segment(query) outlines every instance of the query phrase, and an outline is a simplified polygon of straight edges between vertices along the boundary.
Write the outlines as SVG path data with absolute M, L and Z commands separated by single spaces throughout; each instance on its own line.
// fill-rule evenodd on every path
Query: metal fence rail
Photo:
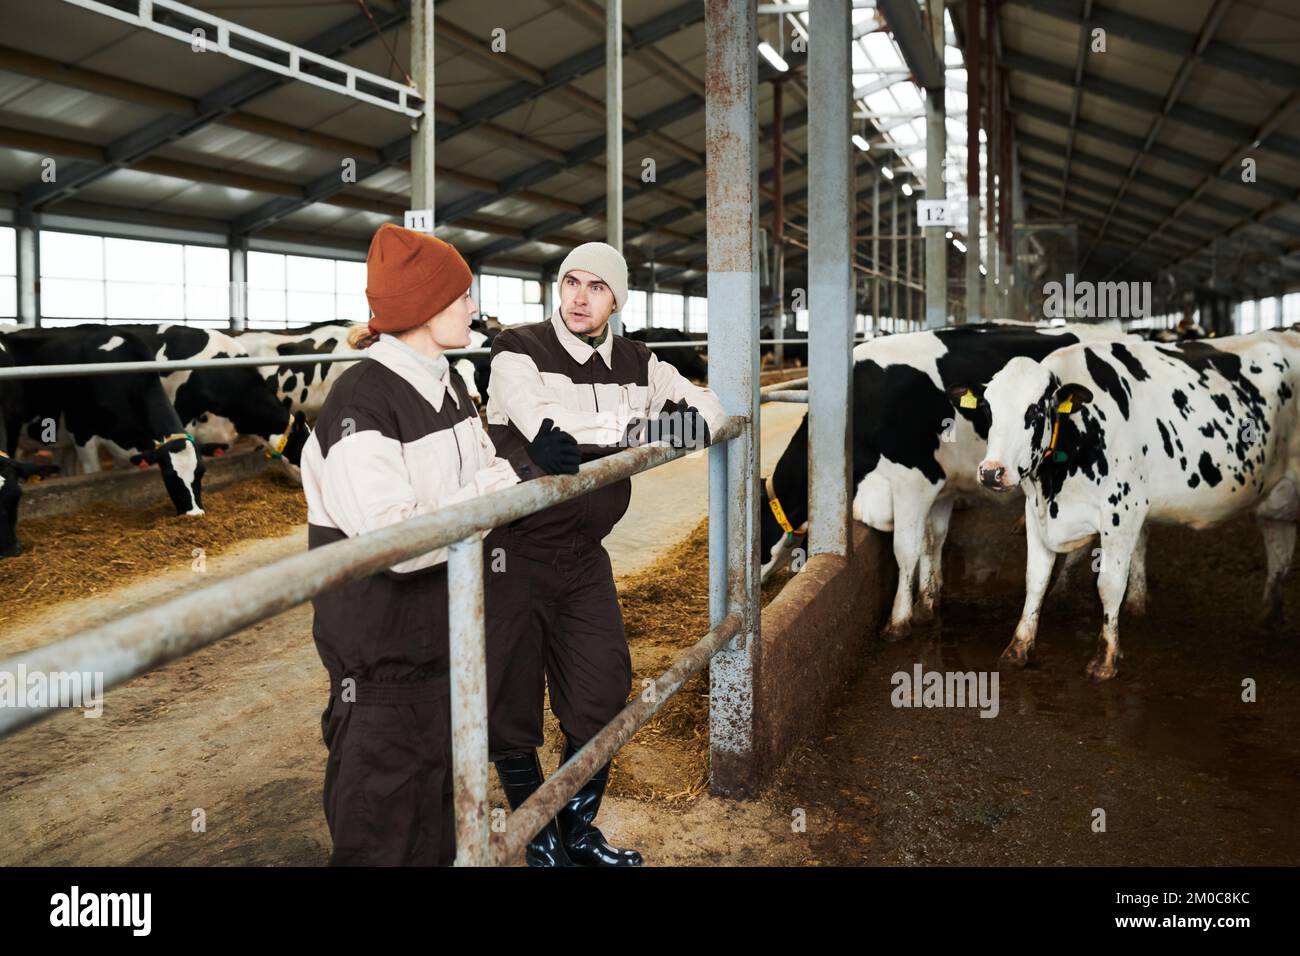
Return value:
M 296 366 L 358 361 L 367 357 L 365 351 L 347 350 L 333 353 L 306 355 L 243 356 L 213 359 L 190 359 L 105 363 L 92 363 L 14 367 L 0 369 L 0 380 L 15 379 L 29 379 L 133 373 L 155 371 L 160 373 L 183 370 L 275 366 Z M 644 343 L 652 350 L 695 347 L 706 348 L 708 340 L 688 340 L 674 342 Z M 490 347 L 445 350 L 442 354 L 452 360 L 463 357 L 490 355 Z M 762 344 L 807 342 L 807 339 L 761 339 Z

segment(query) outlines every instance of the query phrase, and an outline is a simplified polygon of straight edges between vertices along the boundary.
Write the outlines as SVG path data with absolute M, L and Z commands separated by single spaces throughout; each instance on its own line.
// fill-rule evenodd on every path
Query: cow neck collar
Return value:
M 772 475 L 765 478 L 765 490 L 767 495 L 769 509 L 778 524 L 789 538 L 804 534 L 807 529 L 807 520 L 797 530 L 790 522 L 775 492 Z
M 608 368 L 612 368 L 612 353 L 614 336 L 607 324 L 605 338 L 595 348 L 582 338 L 569 331 L 562 318 L 558 305 L 551 316 L 551 324 L 559 341 L 569 355 L 579 364 L 584 364 L 589 361 L 593 353 L 599 355 Z
M 372 358 L 408 382 L 436 411 L 440 411 L 444 395 L 450 395 L 452 401 L 459 407 L 459 400 L 450 380 L 450 366 L 446 357 L 441 355 L 436 358 L 431 358 L 419 352 L 388 333 L 381 333 L 379 340 L 366 350 L 367 357 Z

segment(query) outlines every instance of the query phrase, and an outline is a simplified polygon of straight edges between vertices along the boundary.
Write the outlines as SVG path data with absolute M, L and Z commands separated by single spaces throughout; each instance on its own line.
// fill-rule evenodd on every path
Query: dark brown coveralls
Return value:
M 447 572 L 444 559 L 410 572 L 387 570 L 328 590 L 314 598 L 313 640 L 330 678 L 330 697 L 320 722 L 329 752 L 322 800 L 333 843 L 332 865 L 446 865 L 455 858 L 452 789 Z M 445 378 L 459 402 L 445 395 L 438 410 L 404 376 L 369 358 L 343 373 L 332 389 L 304 451 L 304 484 L 309 506 L 309 549 L 349 537 L 341 528 L 323 525 L 327 518 L 389 502 L 393 486 L 414 480 L 422 513 L 536 475 L 526 451 L 507 463 L 496 457 L 462 381 L 455 373 Z M 381 350 L 382 340 L 370 352 L 385 355 L 415 381 L 427 372 L 400 363 L 408 357 Z M 330 454 L 353 456 L 345 471 L 327 471 Z M 487 605 L 499 602 L 500 581 L 488 579 Z M 352 445 L 340 446 L 341 436 L 352 434 Z
M 543 744 L 543 694 L 549 680 L 551 707 L 569 741 L 578 750 L 624 708 L 631 689 L 631 662 L 609 556 L 601 543 L 628 510 L 632 481 L 625 479 L 500 527 L 487 538 L 487 547 L 505 551 L 506 571 L 486 571 L 487 579 L 504 578 L 508 582 L 486 606 L 490 753 L 493 759 L 533 752 Z M 652 416 L 670 399 L 686 398 L 706 410 L 714 429 L 725 419 L 716 397 L 680 376 L 672 367 L 658 362 L 644 344 L 611 333 L 610 364 L 592 350 L 582 363 L 574 357 L 576 338 L 564 328 L 557 312 L 550 320 L 503 330 L 494 340 L 487 430 L 500 455 L 514 457 L 532 437 L 521 432 L 514 415 L 533 406 L 577 438 L 584 462 L 620 451 L 611 434 L 599 445 L 586 440 L 609 429 L 583 429 L 592 412 Z M 511 380 L 507 380 L 502 353 L 509 353 Z M 565 418 L 566 409 L 579 415 Z

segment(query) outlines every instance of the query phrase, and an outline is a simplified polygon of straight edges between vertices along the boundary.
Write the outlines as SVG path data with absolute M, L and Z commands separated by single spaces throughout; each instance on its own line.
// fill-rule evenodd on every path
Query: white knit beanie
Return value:
M 588 242 L 574 248 L 563 261 L 559 270 L 558 279 L 561 283 L 569 272 L 579 270 L 589 272 L 601 278 L 610 288 L 616 300 L 615 311 L 620 311 L 628 299 L 628 267 L 623 255 L 611 245 L 603 242 Z

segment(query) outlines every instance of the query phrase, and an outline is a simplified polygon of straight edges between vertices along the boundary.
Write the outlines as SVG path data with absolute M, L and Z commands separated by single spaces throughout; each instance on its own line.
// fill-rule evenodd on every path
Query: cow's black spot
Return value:
M 291 374 L 284 380 L 283 390 L 287 393 L 291 393 L 297 389 L 297 374 Z
M 1089 373 L 1098 386 L 1117 404 L 1123 418 L 1127 420 L 1129 416 L 1129 387 L 1127 381 L 1118 374 L 1115 369 L 1097 355 L 1094 349 L 1089 348 L 1084 350 L 1085 362 Z
M 1193 473 L 1188 480 L 1188 486 L 1193 489 L 1199 486 L 1200 480 L 1200 475 Z
M 1174 389 L 1171 396 L 1175 406 L 1185 421 L 1189 416 L 1190 410 L 1188 396 L 1180 389 Z
M 1150 377 L 1139 361 L 1123 343 L 1113 343 L 1112 352 L 1133 378 L 1137 381 L 1144 381 Z
M 1168 432 L 1163 422 L 1157 418 L 1158 429 L 1160 433 L 1165 453 L 1171 460 L 1174 456 L 1174 449 Z
M 1198 463 L 1199 472 L 1209 486 L 1214 487 L 1222 481 L 1222 474 L 1220 470 L 1213 462 L 1208 451 L 1202 453 Z
M 1112 525 L 1118 527 L 1120 523 L 1120 517 L 1118 513 L 1112 513 Z

